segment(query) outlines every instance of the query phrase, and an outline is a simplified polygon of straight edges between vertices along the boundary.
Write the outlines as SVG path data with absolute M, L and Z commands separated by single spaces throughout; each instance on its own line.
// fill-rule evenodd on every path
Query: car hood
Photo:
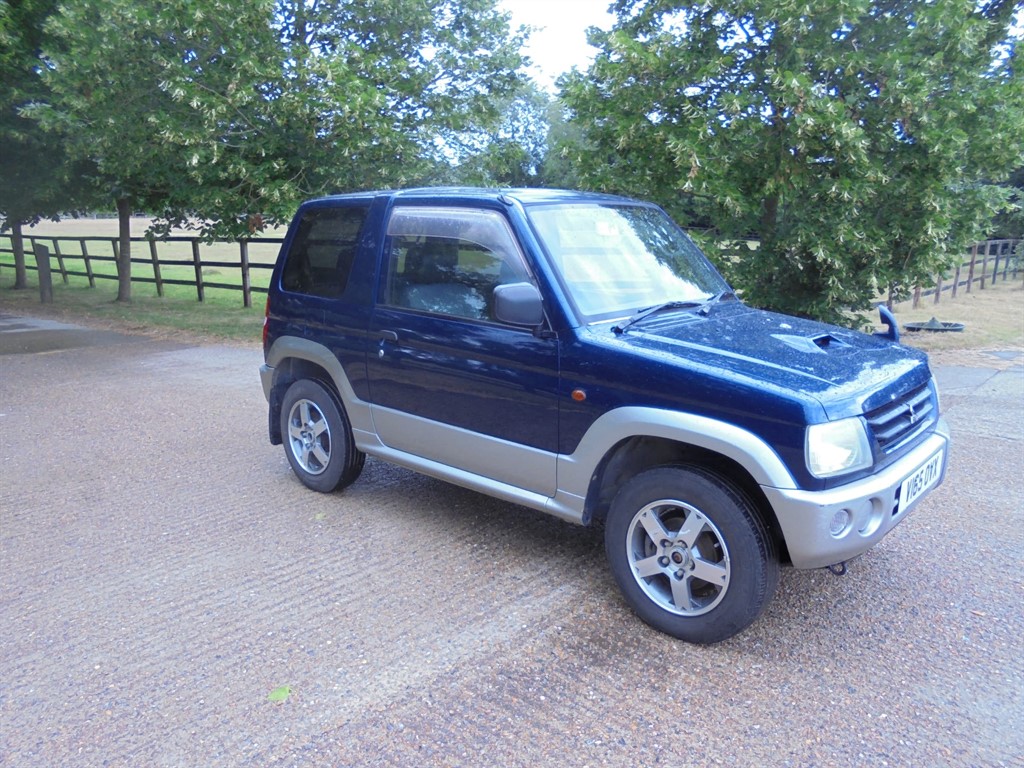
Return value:
M 817 399 L 831 419 L 865 412 L 930 379 L 926 355 L 886 339 L 813 321 L 749 308 L 733 301 L 713 307 L 707 316 L 691 311 L 669 311 L 646 319 L 620 334 L 607 330 L 612 344 L 625 345 L 661 363 L 698 369 L 705 375 L 728 378 L 738 385 L 746 381 L 760 387 L 767 385 L 791 393 L 800 393 Z

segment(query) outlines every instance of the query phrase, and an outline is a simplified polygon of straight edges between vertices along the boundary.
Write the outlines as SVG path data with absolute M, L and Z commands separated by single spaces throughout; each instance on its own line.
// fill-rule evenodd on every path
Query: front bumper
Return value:
M 944 420 L 940 419 L 935 432 L 905 456 L 879 473 L 855 482 L 824 491 L 788 490 L 762 486 L 762 490 L 775 511 L 793 566 L 802 569 L 825 567 L 851 559 L 866 552 L 906 517 L 908 513 L 944 479 L 949 459 L 949 430 Z M 905 508 L 901 508 L 899 495 L 902 483 L 940 451 L 944 453 L 940 480 Z M 832 533 L 829 528 L 834 515 L 844 509 L 848 514 L 850 523 L 837 533 Z

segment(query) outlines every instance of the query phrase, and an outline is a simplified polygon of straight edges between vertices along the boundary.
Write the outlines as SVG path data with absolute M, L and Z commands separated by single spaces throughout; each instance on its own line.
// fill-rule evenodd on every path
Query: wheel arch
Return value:
M 274 342 L 267 355 L 267 365 L 274 370 L 272 382 L 268 396 L 269 408 L 269 427 L 271 444 L 281 444 L 280 415 L 284 393 L 293 382 L 305 378 L 320 382 L 334 398 L 338 407 L 344 410 L 354 429 L 357 427 L 353 405 L 358 402 L 347 376 L 337 358 L 324 346 L 306 339 L 291 337 L 281 337 Z
M 582 520 L 584 524 L 604 521 L 616 493 L 628 480 L 640 472 L 657 466 L 686 465 L 698 467 L 729 482 L 751 500 L 765 525 L 776 539 L 781 554 L 786 555 L 781 526 L 761 486 L 796 488 L 796 482 L 775 451 L 759 437 L 739 427 L 694 414 L 631 407 L 616 410 L 602 416 L 590 429 L 560 475 L 560 486 L 584 497 Z
M 682 466 L 698 468 L 715 476 L 732 485 L 750 500 L 762 521 L 776 542 L 784 561 L 788 559 L 781 527 L 769 501 L 754 478 L 743 466 L 733 459 L 705 448 L 670 439 L 645 436 L 635 436 L 620 441 L 606 454 L 593 477 L 588 491 L 583 520 L 585 524 L 604 523 L 613 500 L 621 487 L 633 477 L 646 470 L 659 467 Z

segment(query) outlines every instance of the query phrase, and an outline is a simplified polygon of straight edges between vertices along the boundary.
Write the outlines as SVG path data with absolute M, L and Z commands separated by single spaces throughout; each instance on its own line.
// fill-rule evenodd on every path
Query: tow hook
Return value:
M 847 565 L 845 561 L 839 563 L 830 565 L 827 567 L 830 572 L 836 576 L 842 576 L 846 575 L 847 571 Z

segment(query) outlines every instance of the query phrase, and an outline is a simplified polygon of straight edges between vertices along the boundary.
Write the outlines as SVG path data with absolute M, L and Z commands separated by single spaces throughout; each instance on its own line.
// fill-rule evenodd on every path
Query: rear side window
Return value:
M 326 297 L 338 297 L 345 290 L 356 255 L 360 232 L 367 215 L 368 207 L 359 206 L 310 209 L 304 213 L 286 259 L 282 275 L 282 286 L 287 291 Z

